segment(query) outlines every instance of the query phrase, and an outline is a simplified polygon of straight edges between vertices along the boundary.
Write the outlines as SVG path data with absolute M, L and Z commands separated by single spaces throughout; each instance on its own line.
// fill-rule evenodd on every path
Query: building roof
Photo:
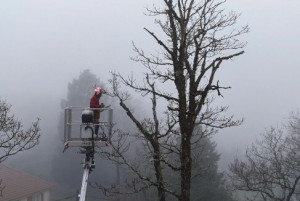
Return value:
M 2 179 L 1 186 L 5 186 L 2 193 L 2 198 L 0 195 L 0 201 L 5 201 L 14 200 L 28 196 L 29 196 L 35 193 L 50 189 L 50 187 L 53 185 L 47 181 L 37 177 L 21 171 L 15 169 L 2 164 L 0 164 L 0 182 Z

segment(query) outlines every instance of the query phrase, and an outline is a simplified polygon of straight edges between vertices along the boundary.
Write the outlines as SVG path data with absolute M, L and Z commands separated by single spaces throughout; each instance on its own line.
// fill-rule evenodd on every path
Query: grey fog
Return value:
M 87 69 L 98 77 L 105 85 L 111 77 L 110 71 L 116 71 L 126 75 L 133 73 L 138 78 L 144 71 L 140 64 L 132 61 L 129 57 L 134 56 L 132 42 L 149 52 L 155 50 L 154 41 L 143 28 L 145 27 L 155 31 L 154 18 L 145 15 L 146 8 L 154 4 L 159 5 L 160 0 L 18 0 L 0 0 L 0 97 L 12 105 L 12 111 L 24 123 L 25 127 L 38 118 L 40 119 L 42 134 L 39 146 L 54 146 L 64 148 L 55 140 L 61 105 L 61 99 L 66 99 L 69 83 Z M 291 111 L 296 111 L 300 105 L 300 95 L 298 91 L 300 87 L 300 61 L 299 57 L 300 43 L 300 0 L 227 0 L 225 9 L 235 11 L 241 15 L 238 21 L 238 26 L 249 25 L 250 32 L 242 36 L 242 40 L 247 42 L 244 54 L 225 63 L 223 68 L 217 73 L 217 78 L 221 80 L 223 85 L 232 87 L 222 92 L 223 97 L 218 98 L 217 103 L 230 106 L 228 112 L 238 118 L 244 118 L 243 124 L 237 127 L 222 129 L 213 137 L 217 144 L 217 149 L 221 154 L 220 164 L 222 169 L 227 167 L 227 162 L 245 151 L 266 128 L 278 125 L 288 117 Z M 53 153 L 45 153 L 41 160 L 45 164 L 50 166 L 49 156 Z M 15 158 L 24 157 L 31 152 L 21 154 Z M 40 170 L 39 174 L 44 175 L 47 170 Z M 14 164 L 14 158 L 7 162 Z M 41 157 L 37 152 L 32 154 Z M 88 103 L 90 97 L 86 97 Z

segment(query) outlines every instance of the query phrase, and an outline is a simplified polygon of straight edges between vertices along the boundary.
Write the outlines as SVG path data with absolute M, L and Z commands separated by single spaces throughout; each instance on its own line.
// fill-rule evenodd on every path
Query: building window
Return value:
M 34 194 L 32 197 L 32 201 L 42 201 L 42 197 L 41 193 L 37 193 L 39 194 Z

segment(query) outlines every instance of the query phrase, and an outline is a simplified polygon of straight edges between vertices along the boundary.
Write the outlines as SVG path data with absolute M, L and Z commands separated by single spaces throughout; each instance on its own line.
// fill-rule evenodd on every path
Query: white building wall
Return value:
M 49 191 L 44 191 L 43 194 L 43 201 L 50 201 L 50 191 L 48 190 Z

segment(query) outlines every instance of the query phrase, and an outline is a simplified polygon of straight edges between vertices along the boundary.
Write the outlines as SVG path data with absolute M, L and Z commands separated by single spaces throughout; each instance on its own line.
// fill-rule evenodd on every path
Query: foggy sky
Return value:
M 48 123 L 57 117 L 59 113 L 51 112 L 60 110 L 60 100 L 66 97 L 68 82 L 75 78 L 85 69 L 89 69 L 105 82 L 109 77 L 109 71 L 116 70 L 122 73 L 140 72 L 143 68 L 129 59 L 133 55 L 131 42 L 135 41 L 138 46 L 148 50 L 156 49 L 150 36 L 142 29 L 146 26 L 152 30 L 157 30 L 153 24 L 154 18 L 144 16 L 145 7 L 151 5 L 159 0 L 54 0 L 0 0 L 0 97 L 12 104 L 14 113 L 27 124 L 39 116 L 42 120 L 42 129 L 52 127 Z M 244 124 L 240 127 L 223 130 L 216 136 L 219 150 L 226 154 L 235 150 L 239 150 L 253 141 L 256 136 L 269 126 L 278 124 L 287 117 L 290 112 L 299 108 L 300 98 L 298 91 L 300 87 L 299 51 L 300 47 L 300 28 L 299 24 L 300 14 L 300 2 L 296 0 L 228 0 L 226 9 L 233 10 L 242 14 L 239 21 L 240 26 L 248 24 L 251 32 L 242 38 L 248 42 L 244 55 L 226 63 L 218 75 L 221 84 L 233 87 L 225 92 L 219 102 L 230 106 L 230 112 L 238 118 L 245 118 Z M 55 133 L 58 128 L 54 127 Z

